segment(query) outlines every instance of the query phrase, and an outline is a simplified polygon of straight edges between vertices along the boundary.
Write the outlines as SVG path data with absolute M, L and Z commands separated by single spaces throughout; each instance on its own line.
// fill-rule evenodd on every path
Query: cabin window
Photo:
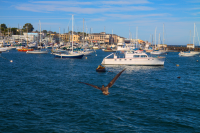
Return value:
M 136 58 L 139 58 L 139 55 L 135 55 L 132 57 Z
M 114 60 L 117 61 L 117 59 Z
M 130 60 L 132 60 L 131 58 Z
M 142 58 L 147 57 L 146 55 L 141 55 Z

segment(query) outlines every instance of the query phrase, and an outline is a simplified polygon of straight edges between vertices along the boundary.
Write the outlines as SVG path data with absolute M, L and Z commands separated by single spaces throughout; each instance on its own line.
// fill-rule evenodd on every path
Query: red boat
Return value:
M 19 49 L 17 50 L 21 52 L 33 51 L 35 49 L 22 47 L 23 48 Z

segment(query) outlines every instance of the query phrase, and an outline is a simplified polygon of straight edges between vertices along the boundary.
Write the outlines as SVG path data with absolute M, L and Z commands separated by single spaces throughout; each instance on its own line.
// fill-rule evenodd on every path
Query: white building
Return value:
M 18 41 L 23 40 L 27 40 L 27 38 L 29 42 L 31 42 L 38 41 L 39 37 L 39 34 L 37 33 L 28 33 L 28 36 L 27 33 L 24 33 L 24 35 L 12 35 L 12 38 L 15 40 L 20 40 Z M 41 34 L 42 37 L 41 38 L 44 36 L 42 35 Z
M 194 49 L 196 47 L 192 44 L 187 44 L 187 48 L 191 48 Z

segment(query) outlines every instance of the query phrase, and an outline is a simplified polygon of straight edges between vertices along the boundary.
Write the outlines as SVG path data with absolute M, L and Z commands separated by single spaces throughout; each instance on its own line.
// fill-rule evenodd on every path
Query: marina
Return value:
M 2 14 L 0 17 L 0 132 L 5 133 L 122 133 L 200 133 L 200 127 L 200 49 L 199 28 L 200 23 L 199 14 L 200 0 L 187 1 L 139 0 L 117 0 L 113 1 L 95 0 L 81 0 L 71 1 L 67 0 L 53 1 L 44 0 L 18 1 L 10 0 L 8 1 L 2 0 L 0 8 Z
M 133 131 L 142 132 L 157 132 L 161 131 L 166 132 L 199 132 L 199 109 L 200 93 L 199 89 L 200 83 L 200 69 L 199 56 L 191 57 L 180 57 L 177 52 L 171 52 L 166 55 L 166 61 L 164 66 L 144 66 L 110 65 L 106 66 L 106 72 L 102 73 L 96 72 L 96 68 L 109 53 L 101 50 L 96 51 L 97 56 L 93 55 L 84 57 L 80 60 L 74 59 L 62 59 L 56 58 L 51 54 L 28 54 L 13 50 L 0 55 L 14 61 L 11 63 L 7 60 L 0 58 L 0 66 L 1 70 L 0 77 L 0 86 L 1 90 L 0 97 L 0 102 L 1 106 L 0 113 L 1 124 L 0 129 L 3 132 L 20 132 L 24 131 L 29 132 L 63 132 L 61 131 L 79 132 L 86 131 L 97 132 L 101 130 L 107 130 L 115 132 L 129 132 Z M 126 69 L 113 86 L 109 90 L 109 96 L 105 96 L 98 90 L 82 84 L 78 83 L 79 81 L 93 84 L 98 86 L 105 85 L 118 73 L 125 68 Z M 179 64 L 178 68 L 175 64 Z

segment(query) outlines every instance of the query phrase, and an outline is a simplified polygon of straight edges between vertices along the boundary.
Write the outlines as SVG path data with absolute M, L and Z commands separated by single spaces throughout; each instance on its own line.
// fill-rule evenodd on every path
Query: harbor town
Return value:
M 200 133 L 200 81 L 200 41 L 199 37 L 200 25 L 200 0 L 95 0 L 18 0 L 0 0 L 0 115 L 0 133 L 122 133 Z
M 16 49 L 19 51 L 23 51 L 22 48 L 30 48 L 30 50 L 39 49 L 52 48 L 52 52 L 56 52 L 64 51 L 72 49 L 72 43 L 73 45 L 73 50 L 79 51 L 82 49 L 94 50 L 101 49 L 106 52 L 124 51 L 137 50 L 143 50 L 144 52 L 151 53 L 155 51 L 162 51 L 162 53 L 177 51 L 178 52 L 185 51 L 183 52 L 195 51 L 199 54 L 200 49 L 197 45 L 196 48 L 194 42 L 193 44 L 173 45 L 168 45 L 164 43 L 164 31 L 163 34 L 163 40 L 160 40 L 160 33 L 159 35 L 159 39 L 156 40 L 156 29 L 155 32 L 155 39 L 152 34 L 152 39 L 148 41 L 142 40 L 136 37 L 137 38 L 125 38 L 115 34 L 112 31 L 112 35 L 105 32 L 95 33 L 91 33 L 91 28 L 89 33 L 84 31 L 80 32 L 74 31 L 70 31 L 68 26 L 68 33 L 60 33 L 60 27 L 59 29 L 59 33 L 51 31 L 43 30 L 44 31 L 39 30 L 35 30 L 31 23 L 27 23 L 21 28 L 15 28 L 9 27 L 5 24 L 1 24 L 0 33 L 0 42 L 1 52 L 6 51 L 12 49 Z M 40 26 L 41 29 L 41 23 Z M 27 52 L 27 50 L 24 51 Z

